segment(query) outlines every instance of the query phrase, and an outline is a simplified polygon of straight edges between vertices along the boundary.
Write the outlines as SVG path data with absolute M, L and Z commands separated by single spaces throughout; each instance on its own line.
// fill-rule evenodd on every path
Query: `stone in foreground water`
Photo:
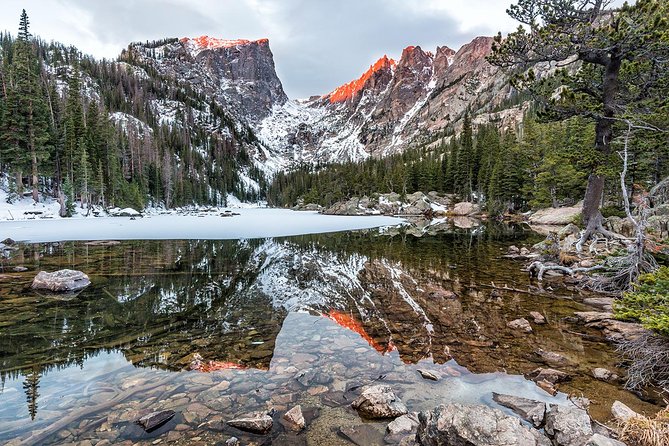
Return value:
M 66 269 L 50 273 L 42 271 L 36 276 L 32 284 L 32 288 L 37 289 L 42 289 L 57 292 L 71 292 L 80 290 L 86 287 L 91 283 L 88 276 L 83 273 L 84 272 Z

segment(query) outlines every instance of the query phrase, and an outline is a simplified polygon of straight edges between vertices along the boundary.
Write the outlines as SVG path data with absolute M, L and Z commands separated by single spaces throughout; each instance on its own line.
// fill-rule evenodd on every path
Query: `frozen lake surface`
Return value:
M 218 213 L 210 215 L 165 215 L 149 216 L 132 220 L 126 217 L 79 218 L 69 219 L 42 219 L 0 222 L 0 239 L 10 238 L 16 241 L 29 242 L 82 241 L 95 240 L 169 240 L 186 239 L 217 240 L 279 237 L 375 228 L 400 224 L 404 221 L 398 218 L 375 216 L 356 217 L 323 215 L 316 212 L 299 212 L 282 209 L 255 209 L 234 209 L 239 215 L 231 217 L 221 217 Z

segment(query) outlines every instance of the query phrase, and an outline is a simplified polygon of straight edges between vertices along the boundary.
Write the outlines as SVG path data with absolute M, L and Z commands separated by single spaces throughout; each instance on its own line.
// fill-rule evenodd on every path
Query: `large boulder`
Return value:
M 54 292 L 73 292 L 78 291 L 86 287 L 91 283 L 88 276 L 82 272 L 68 269 L 66 269 L 50 273 L 42 271 L 35 277 L 32 284 L 32 288 L 35 289 L 48 290 Z
M 434 410 L 419 413 L 419 425 L 417 431 L 417 438 L 420 445 L 428 446 L 550 446 L 550 441 L 538 431 L 524 426 L 518 418 L 504 414 L 502 411 L 481 405 L 470 406 L 459 404 L 438 405 Z
M 402 402 L 394 393 L 390 387 L 386 385 L 376 385 L 364 388 L 360 396 L 351 405 L 362 416 L 366 418 L 375 419 L 395 418 L 408 413 L 407 407 Z
M 553 208 L 541 209 L 534 213 L 529 219 L 532 224 L 541 225 L 567 225 L 574 222 L 582 211 L 582 205 L 577 205 L 572 207 Z
M 474 203 L 468 202 L 461 202 L 455 204 L 451 213 L 457 216 L 466 216 L 475 215 L 481 212 L 480 206 Z
M 493 400 L 499 404 L 512 410 L 522 418 L 531 423 L 538 428 L 542 426 L 544 422 L 546 410 L 546 406 L 545 403 L 525 398 L 509 395 L 493 393 Z
M 556 446 L 571 446 L 584 444 L 593 434 L 590 417 L 586 411 L 575 406 L 551 405 L 546 414 L 546 423 L 545 430 L 548 435 L 553 438 Z

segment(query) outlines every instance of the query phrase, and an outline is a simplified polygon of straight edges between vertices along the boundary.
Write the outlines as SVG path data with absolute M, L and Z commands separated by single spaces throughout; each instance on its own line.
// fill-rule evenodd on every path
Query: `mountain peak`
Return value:
M 366 83 L 378 72 L 387 69 L 393 69 L 396 65 L 396 61 L 387 57 L 387 55 L 385 55 L 377 61 L 359 78 L 335 89 L 329 96 L 330 103 L 335 103 L 344 102 L 352 98 L 365 87 Z

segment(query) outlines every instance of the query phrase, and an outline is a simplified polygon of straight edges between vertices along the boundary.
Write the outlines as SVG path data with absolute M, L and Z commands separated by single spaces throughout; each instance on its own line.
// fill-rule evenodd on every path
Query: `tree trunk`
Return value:
M 595 149 L 604 159 L 611 154 L 611 144 L 613 136 L 613 119 L 616 113 L 615 107 L 616 97 L 618 93 L 619 85 L 619 74 L 621 66 L 621 60 L 613 54 L 605 67 L 605 71 L 603 79 L 603 116 L 598 119 L 596 125 L 596 134 Z M 597 172 L 599 166 L 594 166 L 588 180 L 584 201 L 582 215 L 583 222 L 588 228 L 592 226 L 591 222 L 601 220 L 600 206 L 602 201 L 605 183 L 604 177 Z
M 22 198 L 23 194 L 23 178 L 21 170 L 17 170 L 15 174 L 16 189 L 16 193 L 20 200 Z

